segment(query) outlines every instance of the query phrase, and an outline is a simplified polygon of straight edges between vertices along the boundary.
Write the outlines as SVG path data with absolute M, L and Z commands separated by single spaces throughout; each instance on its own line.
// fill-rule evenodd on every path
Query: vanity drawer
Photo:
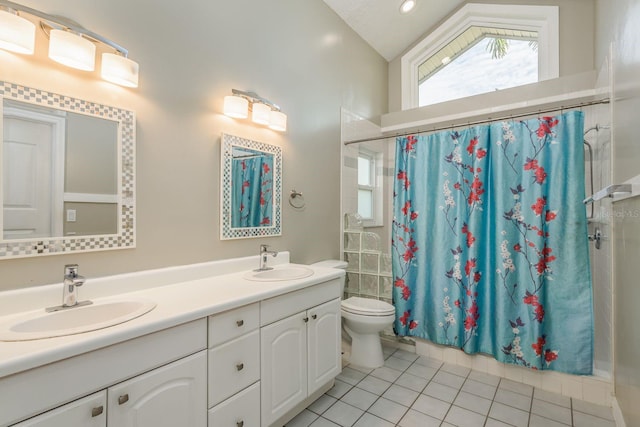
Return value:
M 259 327 L 259 314 L 260 316 L 259 302 L 241 307 L 214 315 L 209 317 L 208 326 L 208 344 L 210 348 L 254 330 Z
M 257 383 L 233 396 L 208 411 L 208 427 L 260 427 L 260 382 Z
M 209 393 L 209 407 L 216 405 L 249 385 L 259 380 L 260 374 L 260 337 L 259 330 L 255 331 L 236 339 L 209 350 L 208 354 L 209 368 L 208 381 Z

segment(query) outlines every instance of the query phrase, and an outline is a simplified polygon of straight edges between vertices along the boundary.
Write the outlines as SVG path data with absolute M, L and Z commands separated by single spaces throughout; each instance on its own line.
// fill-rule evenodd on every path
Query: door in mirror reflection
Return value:
M 35 238 L 59 235 L 62 231 L 62 222 L 53 217 L 54 213 L 60 215 L 62 206 L 55 206 L 62 200 L 53 196 L 59 191 L 55 188 L 61 181 L 60 175 L 62 168 L 60 151 L 64 150 L 64 120 L 59 117 L 27 111 L 17 108 L 8 107 L 4 109 L 3 130 L 4 137 L 2 170 L 3 174 L 3 239 Z

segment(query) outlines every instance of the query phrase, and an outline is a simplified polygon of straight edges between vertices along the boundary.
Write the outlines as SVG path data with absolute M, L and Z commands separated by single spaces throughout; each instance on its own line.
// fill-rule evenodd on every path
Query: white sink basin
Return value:
M 299 265 L 285 265 L 281 266 L 277 266 L 271 270 L 259 271 L 250 271 L 244 274 L 244 278 L 248 280 L 257 281 L 278 281 L 293 280 L 308 277 L 314 274 L 313 270 L 307 267 Z
M 43 309 L 26 313 L 0 320 L 0 341 L 24 341 L 70 335 L 97 330 L 123 323 L 145 314 L 155 308 L 156 303 L 148 300 L 140 299 L 131 300 L 112 300 L 98 301 L 90 305 L 82 306 L 49 313 Z

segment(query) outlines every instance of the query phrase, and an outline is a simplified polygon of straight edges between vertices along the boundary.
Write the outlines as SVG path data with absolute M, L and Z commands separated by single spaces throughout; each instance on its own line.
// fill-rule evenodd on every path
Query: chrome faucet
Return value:
M 267 256 L 270 255 L 274 257 L 278 256 L 278 252 L 269 250 L 269 245 L 262 244 L 261 246 L 260 244 L 260 264 L 259 268 L 254 271 L 264 271 L 273 269 L 272 267 L 268 267 L 267 264 Z
M 78 264 L 70 264 L 65 266 L 63 282 L 63 305 L 47 308 L 46 311 L 51 312 L 81 306 L 92 304 L 90 300 L 78 302 L 77 297 L 77 287 L 82 286 L 85 282 L 85 278 L 78 274 Z

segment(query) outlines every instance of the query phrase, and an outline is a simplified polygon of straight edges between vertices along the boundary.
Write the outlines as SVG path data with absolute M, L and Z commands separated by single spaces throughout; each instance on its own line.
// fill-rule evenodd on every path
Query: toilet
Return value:
M 353 296 L 341 302 L 341 313 L 343 320 L 343 328 L 352 340 L 349 363 L 371 369 L 383 366 L 384 360 L 379 333 L 395 321 L 395 310 L 394 306 L 386 302 L 374 299 L 358 297 Z M 347 265 L 346 261 L 332 260 L 326 260 L 312 265 L 329 268 L 346 269 Z

